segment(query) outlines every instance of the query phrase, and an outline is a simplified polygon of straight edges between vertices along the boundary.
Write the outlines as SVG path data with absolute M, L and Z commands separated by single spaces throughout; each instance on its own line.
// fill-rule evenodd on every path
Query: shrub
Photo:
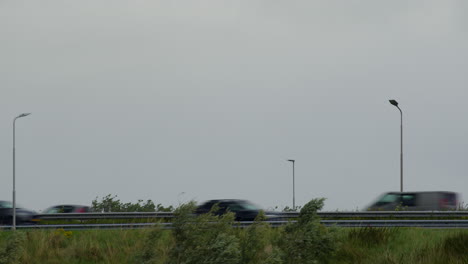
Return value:
M 263 211 L 261 211 L 255 220 L 253 224 L 248 227 L 240 233 L 241 262 L 244 264 L 268 264 L 281 263 L 281 253 L 276 245 L 273 244 L 274 239 L 273 235 L 273 231 L 268 223 L 262 222 L 266 219 Z
M 203 263 L 206 264 L 216 264 L 220 263 L 227 264 L 235 264 L 240 263 L 240 257 L 239 240 L 234 234 L 232 226 L 234 223 L 234 213 L 228 213 L 221 216 L 217 216 L 213 214 L 215 207 L 210 213 L 197 216 L 193 214 L 196 207 L 193 201 L 179 207 L 175 211 L 175 217 L 173 223 L 173 236 L 175 244 L 172 250 L 169 263 L 180 264 L 178 263 L 193 264 Z
M 282 251 L 284 252 L 283 257 L 284 263 L 289 263 L 294 264 L 298 263 L 305 264 L 311 263 L 326 262 L 326 259 L 337 249 L 336 241 L 337 241 L 335 233 L 333 229 L 329 229 L 320 224 L 320 219 L 317 214 L 317 211 L 323 207 L 324 199 L 322 198 L 312 200 L 303 206 L 300 212 L 298 221 L 285 227 L 285 233 L 280 244 Z
M 301 206 L 297 206 L 294 208 L 287 206 L 285 206 L 282 210 L 282 212 L 296 212 L 300 210 L 301 208 Z

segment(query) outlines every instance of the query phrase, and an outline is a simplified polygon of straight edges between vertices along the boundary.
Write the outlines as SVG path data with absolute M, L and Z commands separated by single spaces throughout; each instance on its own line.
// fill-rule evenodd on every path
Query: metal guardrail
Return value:
M 322 218 L 449 218 L 468 217 L 468 211 L 365 211 L 363 212 L 318 212 L 318 216 Z M 36 216 L 43 220 L 78 220 L 101 219 L 138 219 L 161 218 L 173 218 L 174 214 L 170 212 L 112 212 L 110 213 L 69 213 L 47 214 L 40 214 Z M 294 212 L 283 212 L 281 213 L 275 213 L 274 218 L 293 219 L 298 217 L 300 213 Z
M 468 211 L 363 211 L 361 212 L 319 212 L 318 215 L 323 218 L 437 218 L 468 217 Z
M 137 219 L 160 218 L 173 218 L 174 214 L 170 212 L 111 212 L 107 213 L 67 213 L 45 214 L 40 214 L 35 216 L 38 218 L 44 220 L 79 220 L 102 219 Z
M 321 223 L 327 226 L 350 227 L 409 227 L 432 228 L 468 228 L 468 220 L 322 220 Z
M 366 227 L 408 227 L 431 228 L 468 228 L 468 220 L 322 220 L 321 223 L 326 226 L 347 227 L 359 228 Z M 149 228 L 157 226 L 161 227 L 163 229 L 171 229 L 173 224 L 171 223 L 121 223 L 119 224 L 69 224 L 47 225 L 24 225 L 16 226 L 17 229 L 53 229 L 76 230 L 105 229 L 130 229 Z M 278 227 L 296 221 L 265 221 L 273 227 Z M 232 227 L 243 228 L 247 227 L 255 223 L 251 221 L 246 221 L 244 222 L 236 222 Z M 11 229 L 11 226 L 3 226 L 2 229 Z

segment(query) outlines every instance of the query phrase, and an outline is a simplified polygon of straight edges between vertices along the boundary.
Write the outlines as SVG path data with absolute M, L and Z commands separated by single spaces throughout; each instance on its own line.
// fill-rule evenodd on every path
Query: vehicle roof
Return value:
M 58 204 L 60 205 L 49 206 L 52 207 L 65 206 L 69 206 L 84 207 L 90 207 L 86 205 L 82 205 L 68 204 Z
M 208 200 L 202 203 L 209 203 L 216 202 L 214 203 L 221 202 L 237 202 L 235 201 L 242 202 L 248 202 L 248 200 L 242 199 L 210 199 L 212 200 Z
M 412 192 L 410 191 L 407 191 L 403 192 L 386 192 L 386 194 L 413 194 L 418 193 L 416 194 L 423 193 L 442 193 L 457 194 L 456 192 L 446 191 L 416 191 Z
M 52 206 L 46 208 L 46 210 L 49 209 L 57 207 L 86 207 L 90 208 L 91 207 L 86 205 L 82 205 L 66 204 L 61 204 Z

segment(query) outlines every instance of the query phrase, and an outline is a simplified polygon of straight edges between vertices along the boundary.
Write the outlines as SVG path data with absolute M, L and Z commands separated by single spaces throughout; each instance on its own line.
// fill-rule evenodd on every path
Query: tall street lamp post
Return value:
M 400 192 L 403 192 L 403 117 L 402 110 L 399 108 L 398 103 L 396 100 L 389 100 L 390 103 L 399 109 L 401 116 L 400 136 Z
M 293 210 L 295 210 L 295 160 L 291 159 L 287 160 L 290 162 L 292 162 L 293 166 Z
M 31 113 L 23 113 L 14 118 L 13 125 L 13 217 L 12 221 L 13 221 L 12 225 L 13 225 L 12 229 L 15 230 L 16 230 L 16 201 L 15 182 L 15 127 L 16 119 L 28 116 Z

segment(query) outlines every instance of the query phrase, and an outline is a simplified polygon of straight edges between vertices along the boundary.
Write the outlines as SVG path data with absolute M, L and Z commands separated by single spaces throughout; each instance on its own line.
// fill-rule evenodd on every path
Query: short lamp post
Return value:
M 293 177 L 293 209 L 294 211 L 296 207 L 295 206 L 295 160 L 291 159 L 287 160 L 290 162 L 292 162 L 293 168 L 293 175 L 292 173 Z
M 30 113 L 23 113 L 14 118 L 13 125 L 13 206 L 12 210 L 13 208 L 12 229 L 15 230 L 16 230 L 16 201 L 15 182 L 15 124 L 17 119 L 20 118 L 30 115 Z
M 398 102 L 395 100 L 389 100 L 390 103 L 396 107 L 397 107 L 400 112 L 401 116 L 400 133 L 400 192 L 403 192 L 403 116 L 402 111 L 398 105 Z

